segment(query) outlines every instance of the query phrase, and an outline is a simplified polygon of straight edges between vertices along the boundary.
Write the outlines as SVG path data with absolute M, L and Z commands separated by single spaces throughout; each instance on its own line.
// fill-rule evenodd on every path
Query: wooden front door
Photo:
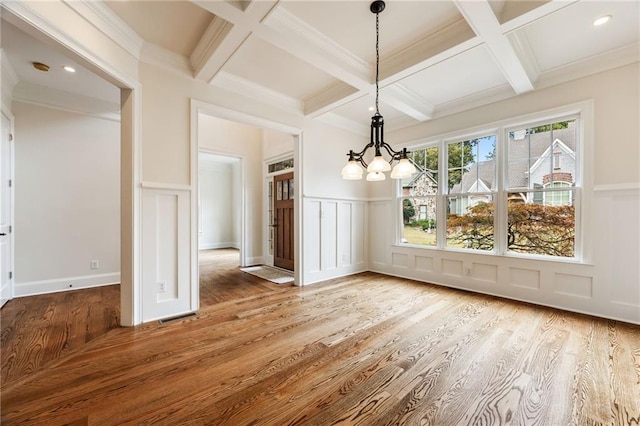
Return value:
M 287 173 L 274 177 L 275 198 L 274 205 L 274 227 L 275 231 L 274 242 L 274 266 L 290 270 L 294 270 L 294 213 L 293 192 L 294 184 L 293 173 Z

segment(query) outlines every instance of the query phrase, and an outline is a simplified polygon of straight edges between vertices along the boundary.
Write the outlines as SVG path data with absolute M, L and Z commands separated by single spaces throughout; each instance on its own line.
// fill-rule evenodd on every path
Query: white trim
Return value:
M 273 106 L 298 113 L 303 113 L 303 102 L 261 85 L 254 82 L 235 75 L 225 71 L 219 71 L 209 84 L 259 101 Z
M 280 123 L 264 118 L 252 115 L 216 105 L 201 101 L 191 98 L 191 105 L 192 109 L 196 109 L 198 113 L 202 113 L 216 117 L 245 124 L 256 127 L 269 129 L 288 134 L 297 135 L 301 133 L 301 129 L 286 124 Z
M 189 191 L 193 188 L 189 185 L 182 184 L 162 183 L 145 181 L 141 181 L 140 184 L 140 188 L 151 189 L 171 190 L 176 191 Z
M 140 61 L 149 64 L 158 66 L 169 71 L 176 72 L 181 75 L 186 75 L 191 78 L 192 74 L 191 65 L 188 59 L 180 55 L 149 42 L 144 41 L 140 56 Z
M 199 148 L 198 128 L 199 114 L 204 114 L 249 125 L 273 130 L 294 135 L 294 167 L 293 171 L 296 178 L 294 205 L 295 216 L 294 221 L 294 273 L 296 285 L 302 285 L 302 245 L 299 241 L 302 237 L 300 233 L 302 217 L 302 204 L 300 200 L 302 192 L 302 178 L 299 174 L 301 170 L 297 164 L 301 159 L 301 129 L 259 117 L 204 102 L 191 98 L 190 167 L 191 173 L 190 180 L 192 189 L 191 194 L 191 261 L 193 302 L 195 301 L 197 310 L 199 303 L 199 272 L 197 256 L 198 244 L 198 169 L 198 155 L 200 151 L 204 151 L 224 155 L 226 154 Z M 244 190 L 246 183 L 246 169 L 242 161 L 242 183 L 243 191 L 242 200 L 243 220 L 241 228 L 241 266 L 248 266 L 254 264 L 264 264 L 264 256 L 244 258 L 243 247 L 246 247 L 246 214 L 244 214 L 246 207 L 246 194 Z M 263 176 L 262 181 L 267 177 Z
M 3 2 L 2 8 L 10 13 L 2 16 L 23 26 L 27 25 L 36 29 L 56 43 L 68 50 L 73 58 L 81 62 L 85 61 L 94 66 L 105 77 L 112 82 L 117 82 L 119 86 L 131 91 L 132 101 L 129 109 L 131 113 L 131 144 L 127 147 L 132 166 L 126 170 L 121 166 L 121 180 L 130 193 L 132 198 L 125 204 L 131 204 L 131 212 L 122 210 L 122 194 L 121 198 L 121 226 L 131 226 L 131 245 L 120 251 L 124 253 L 130 253 L 132 259 L 127 259 L 131 264 L 131 288 L 121 289 L 121 325 L 131 326 L 141 323 L 142 317 L 141 224 L 141 190 L 139 186 L 142 166 L 141 151 L 141 126 L 142 118 L 141 87 L 136 75 L 132 75 L 122 71 L 88 49 L 82 42 L 71 37 L 61 28 L 54 26 L 50 20 L 38 13 L 29 6 L 29 2 Z M 130 182 L 131 187 L 127 188 Z M 126 243 L 121 242 L 121 246 Z
M 114 12 L 104 3 L 92 0 L 64 0 L 67 5 L 73 9 L 86 20 L 137 59 L 139 59 L 141 49 L 145 40 L 130 27 Z
M 114 273 L 80 276 L 67 277 L 55 279 L 34 281 L 15 284 L 15 297 L 23 297 L 42 294 L 66 291 L 102 286 L 119 284 L 121 278 L 119 272 Z

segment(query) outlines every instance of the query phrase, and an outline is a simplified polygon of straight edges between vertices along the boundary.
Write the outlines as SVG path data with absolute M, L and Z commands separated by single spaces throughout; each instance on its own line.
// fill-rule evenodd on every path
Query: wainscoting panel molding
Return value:
M 190 248 L 190 190 L 174 188 L 148 188 L 143 188 L 142 205 L 143 222 L 142 239 L 142 316 L 143 322 L 180 315 L 191 311 Z
M 367 213 L 366 202 L 362 201 L 304 197 L 304 239 L 305 267 L 303 283 L 308 284 L 367 270 L 366 254 L 367 238 L 365 231 L 367 227 Z
M 396 218 L 393 212 L 394 200 L 368 202 L 370 246 L 369 270 L 386 274 L 523 301 L 640 324 L 640 189 L 633 185 L 610 185 L 600 187 L 592 193 L 592 208 L 588 215 L 591 222 L 583 224 L 583 232 L 587 235 L 590 246 L 584 248 L 584 262 L 545 260 L 513 256 L 499 256 L 468 251 L 442 250 L 397 244 L 392 232 L 380 233 L 385 229 L 391 229 Z

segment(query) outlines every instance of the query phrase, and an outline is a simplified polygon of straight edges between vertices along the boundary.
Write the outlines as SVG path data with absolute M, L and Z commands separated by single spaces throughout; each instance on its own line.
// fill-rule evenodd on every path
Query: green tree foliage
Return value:
M 415 215 L 415 208 L 413 202 L 409 199 L 403 199 L 403 216 L 404 224 L 407 224 L 412 221 L 412 220 Z
M 575 221 L 575 211 L 573 206 L 548 206 L 518 202 L 508 204 L 507 246 L 509 250 L 521 253 L 538 254 L 565 257 L 574 257 Z M 493 219 L 494 215 L 494 203 L 478 203 L 468 209 L 467 213 L 463 215 L 452 215 L 447 219 L 448 239 L 465 247 L 483 250 L 492 250 L 494 245 Z
M 548 132 L 552 130 L 556 130 L 563 129 L 567 128 L 569 126 L 569 122 L 567 121 L 563 121 L 565 122 L 560 122 L 534 127 L 529 129 L 529 133 L 537 133 Z

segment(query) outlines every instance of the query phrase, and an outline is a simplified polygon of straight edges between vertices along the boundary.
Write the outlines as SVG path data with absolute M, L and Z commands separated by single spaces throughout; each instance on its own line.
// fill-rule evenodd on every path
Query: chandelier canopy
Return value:
M 385 172 L 391 171 L 391 178 L 402 179 L 410 177 L 416 172 L 416 168 L 408 158 L 409 153 L 406 148 L 396 151 L 384 141 L 384 119 L 379 110 L 379 15 L 385 8 L 385 2 L 381 0 L 371 2 L 370 11 L 376 15 L 376 66 L 375 83 L 376 87 L 375 114 L 371 117 L 370 132 L 370 141 L 360 152 L 349 151 L 349 157 L 347 165 L 342 170 L 342 178 L 349 180 L 358 180 L 362 178 L 363 172 L 363 167 L 367 169 L 367 181 L 382 181 L 386 179 Z M 365 163 L 364 156 L 369 148 L 375 148 L 374 158 L 370 164 Z M 391 158 L 387 161 L 383 156 L 383 151 Z M 397 163 L 391 170 L 391 164 L 396 161 Z

